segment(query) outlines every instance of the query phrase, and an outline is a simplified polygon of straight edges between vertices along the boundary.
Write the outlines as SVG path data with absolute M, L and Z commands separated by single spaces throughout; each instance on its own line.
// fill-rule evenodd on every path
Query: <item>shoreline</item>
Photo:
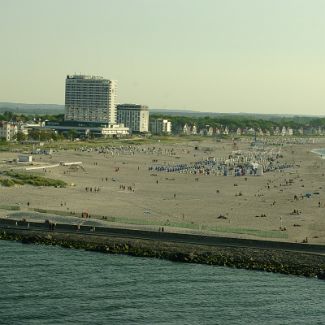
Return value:
M 319 156 L 321 159 L 325 154 L 325 148 L 315 148 L 310 151 L 310 152 L 315 154 Z
M 58 229 L 49 230 L 44 227 L 37 229 L 22 227 L 21 221 L 18 229 L 8 225 L 0 224 L 0 240 L 13 240 L 28 244 L 35 244 L 56 245 L 66 248 L 82 249 L 105 253 L 157 258 L 179 262 L 204 264 L 278 273 L 298 276 L 315 277 L 325 280 L 325 250 L 323 245 L 315 245 L 275 242 L 271 242 L 274 247 L 266 245 L 256 246 L 256 242 L 269 243 L 265 241 L 255 241 L 247 240 L 246 246 L 236 238 L 226 238 L 198 236 L 198 242 L 193 241 L 193 235 L 176 234 L 156 232 L 158 239 L 150 238 L 151 232 L 147 232 L 125 229 L 120 229 L 114 233 L 100 234 L 98 228 L 94 231 L 89 227 L 88 231 L 81 230 L 81 232 L 61 229 L 65 225 L 57 225 Z M 219 244 L 209 243 L 210 239 L 222 240 Z M 171 238 L 180 235 L 180 240 L 176 241 Z M 287 248 L 291 245 L 295 245 L 292 250 Z M 310 247 L 319 249 L 313 252 Z M 301 247 L 301 251 L 297 250 Z

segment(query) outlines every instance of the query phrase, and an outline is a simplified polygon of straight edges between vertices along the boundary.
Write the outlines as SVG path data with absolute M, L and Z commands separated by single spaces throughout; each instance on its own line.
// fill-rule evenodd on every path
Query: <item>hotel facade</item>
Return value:
M 80 75 L 69 75 L 66 77 L 65 90 L 65 121 L 101 122 L 109 124 L 116 124 L 116 81 L 102 78 L 104 77 Z
M 71 131 L 75 131 L 80 137 L 101 136 L 105 137 L 110 136 L 116 137 L 129 135 L 129 128 L 121 124 L 117 124 L 116 95 L 117 86 L 115 81 L 102 78 L 104 77 L 81 75 L 67 75 L 65 83 L 65 114 L 63 122 L 56 122 L 46 121 L 45 128 L 58 132 L 67 134 Z

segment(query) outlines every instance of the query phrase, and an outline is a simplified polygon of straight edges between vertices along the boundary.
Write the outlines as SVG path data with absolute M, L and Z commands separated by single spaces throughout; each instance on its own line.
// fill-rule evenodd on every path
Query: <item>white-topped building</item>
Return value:
M 65 92 L 65 121 L 76 121 L 101 122 L 111 124 L 116 124 L 116 81 L 102 78 L 104 77 L 80 75 L 69 75 L 66 77 Z

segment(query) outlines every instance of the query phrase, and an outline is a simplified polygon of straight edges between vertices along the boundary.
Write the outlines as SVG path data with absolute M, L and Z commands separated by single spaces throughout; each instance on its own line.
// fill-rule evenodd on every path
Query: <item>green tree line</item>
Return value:
M 263 130 L 269 130 L 276 127 L 289 127 L 293 129 L 312 127 L 316 128 L 321 127 L 325 127 L 325 118 L 296 117 L 287 118 L 261 119 L 249 118 L 245 116 L 238 115 L 226 117 L 224 116 L 220 117 L 202 116 L 203 117 L 195 116 L 179 116 L 159 114 L 151 114 L 149 119 L 155 119 L 160 118 L 167 119 L 172 122 L 173 130 L 176 133 L 181 132 L 184 125 L 186 124 L 190 126 L 196 125 L 200 129 L 207 127 L 220 128 L 227 126 L 230 130 L 237 130 L 237 128 L 252 128 L 256 129 L 260 128 Z

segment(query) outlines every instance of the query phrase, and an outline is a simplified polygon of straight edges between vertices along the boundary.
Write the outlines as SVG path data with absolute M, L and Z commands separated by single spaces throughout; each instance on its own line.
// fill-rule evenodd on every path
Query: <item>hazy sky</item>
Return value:
M 146 104 L 153 108 L 172 108 L 219 112 L 239 112 L 325 114 L 325 0 L 0 0 L 0 101 L 64 104 L 64 85 L 66 75 L 77 73 L 99 75 L 118 81 L 118 102 L 132 102 Z

